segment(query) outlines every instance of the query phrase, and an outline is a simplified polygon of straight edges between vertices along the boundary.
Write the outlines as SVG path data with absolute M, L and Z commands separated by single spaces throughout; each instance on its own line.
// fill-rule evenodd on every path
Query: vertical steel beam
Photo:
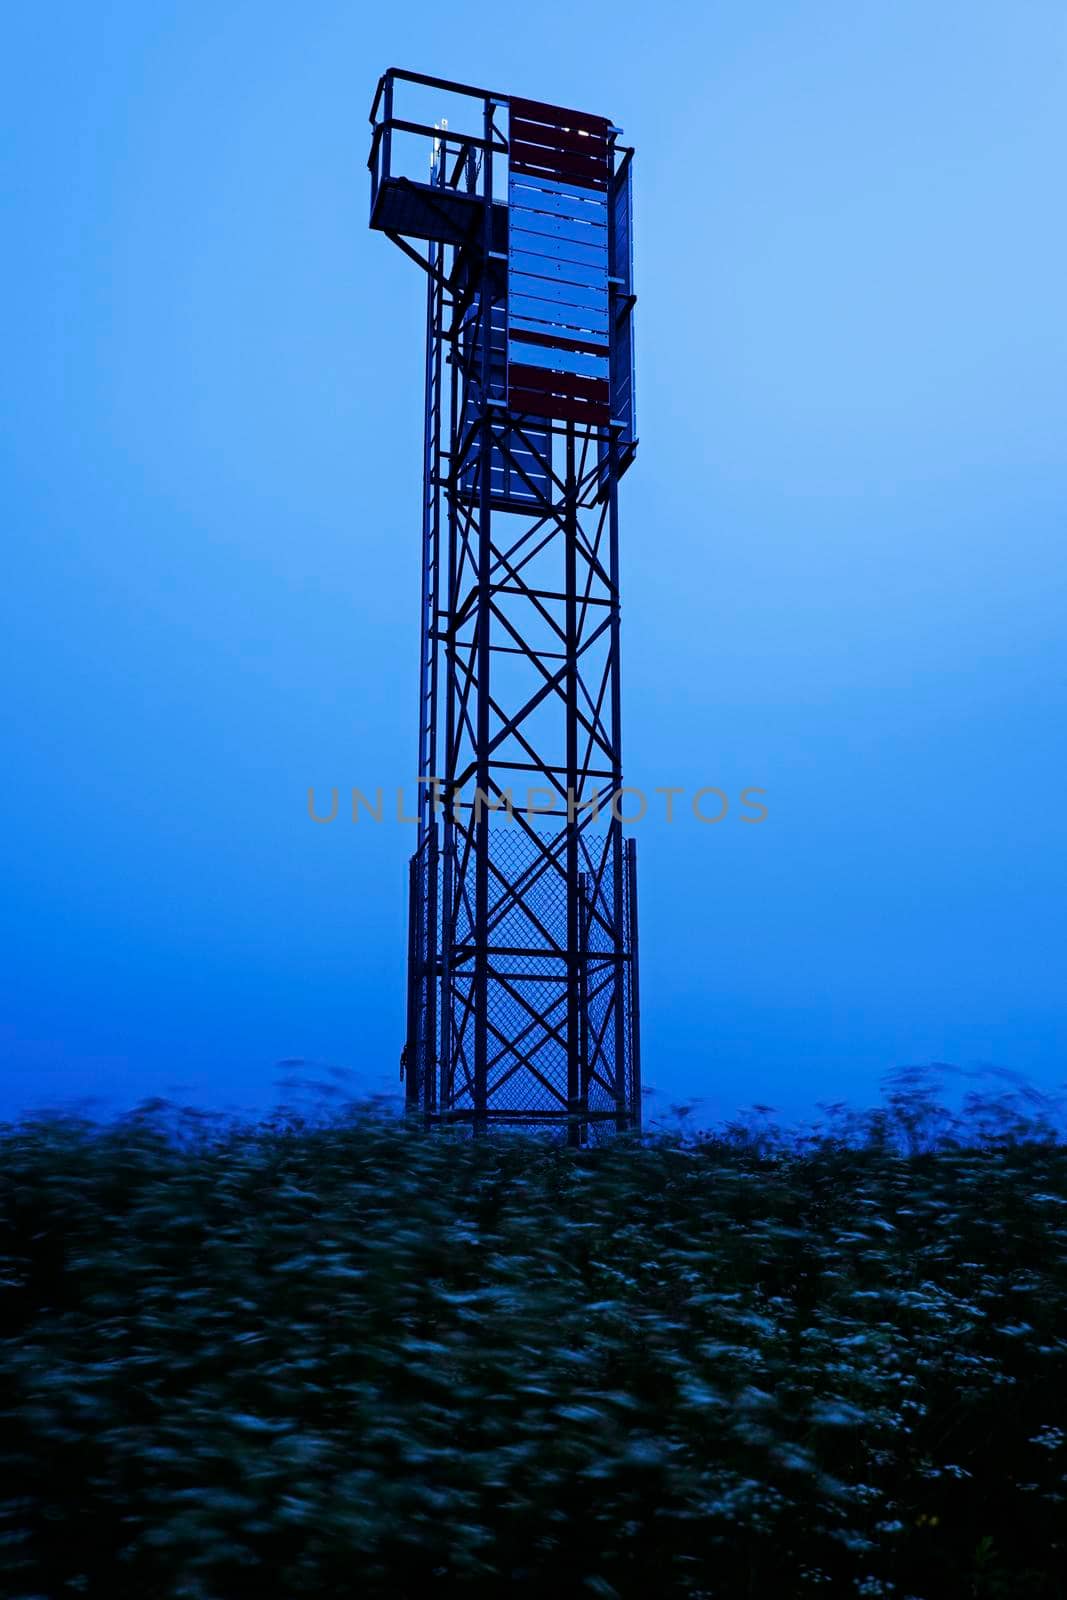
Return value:
M 621 795 L 623 780 L 622 755 L 620 601 L 618 490 L 618 442 L 616 433 L 612 429 L 608 450 L 608 493 L 611 656 L 612 660 L 610 702 L 613 804 L 617 812 L 612 817 L 609 831 L 612 881 L 612 952 L 615 963 L 614 1012 L 612 1023 L 614 1035 L 615 1102 L 619 1129 L 625 1128 L 629 1119 L 629 1086 L 626 1080 L 628 1009 L 626 1004 L 627 982 L 624 960 L 628 942 L 625 918 L 624 848 Z
M 391 71 L 385 77 L 382 107 L 383 123 L 384 124 L 381 143 L 380 170 L 381 177 L 388 178 L 391 174 L 391 155 L 392 133 L 391 123 L 393 116 L 394 88 L 393 75 Z
M 590 878 L 586 872 L 580 872 L 578 880 L 579 912 L 578 929 L 579 991 L 579 1061 L 582 1104 L 588 1111 L 590 1055 L 589 964 Z
M 420 963 L 418 922 L 422 909 L 420 887 L 418 883 L 419 857 L 417 853 L 409 860 L 408 883 L 408 956 L 407 979 L 407 1031 L 403 1057 L 405 1109 L 410 1112 L 417 1107 L 419 1098 L 419 1025 Z
M 439 1083 L 439 1104 L 446 1110 L 451 1104 L 455 1056 L 457 1047 L 453 990 L 454 978 L 453 958 L 456 922 L 455 827 L 455 752 L 458 685 L 455 620 L 458 607 L 458 519 L 456 450 L 460 434 L 460 372 L 453 348 L 449 369 L 448 433 L 449 442 L 445 603 L 436 620 L 439 647 L 444 649 L 445 711 L 442 782 L 443 820 L 439 1004 L 440 1008 Z M 442 464 L 438 451 L 439 488 Z M 444 330 L 438 327 L 437 336 L 440 340 Z
M 478 795 L 488 798 L 490 791 L 490 708 L 492 528 L 491 491 L 493 416 L 490 398 L 492 371 L 492 300 L 491 259 L 493 243 L 492 102 L 486 99 L 483 114 L 485 145 L 482 157 L 483 222 L 480 272 L 481 370 L 480 475 L 478 515 L 478 587 L 476 632 L 477 688 L 476 715 L 477 739 L 476 782 Z M 489 950 L 488 945 L 490 821 L 488 809 L 484 803 L 475 816 L 475 917 L 474 1094 L 475 1132 L 484 1131 L 487 1107 Z
M 641 1077 L 638 910 L 636 858 L 636 841 L 631 837 L 627 842 L 628 910 L 630 951 L 629 956 L 630 979 L 629 986 L 629 1034 L 630 1074 L 629 1096 L 631 1103 L 631 1127 L 640 1129 L 642 1116 L 642 1086 Z
M 578 494 L 575 447 L 575 423 L 570 421 L 566 424 L 565 449 L 564 544 L 565 642 L 565 755 L 568 816 L 566 827 L 566 905 L 567 909 L 566 1016 L 568 1127 L 568 1142 L 574 1146 L 583 1142 L 585 1127 L 581 1117 L 582 1109 L 580 955 L 579 848 L 576 806 L 579 799 L 578 737 L 578 668 L 577 541 Z
M 439 918 L 439 874 L 438 827 L 435 819 L 431 825 L 426 856 L 427 886 L 426 891 L 427 953 L 425 979 L 424 1060 L 422 1094 L 423 1113 L 428 1120 L 438 1108 L 437 1024 L 438 978 L 440 959 L 438 940 Z

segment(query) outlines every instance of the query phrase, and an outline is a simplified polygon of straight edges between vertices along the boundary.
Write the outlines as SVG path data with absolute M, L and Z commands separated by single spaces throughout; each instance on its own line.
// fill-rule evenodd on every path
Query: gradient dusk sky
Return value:
M 344 1069 L 358 1091 L 395 1091 L 402 1034 L 408 827 L 309 823 L 307 787 L 394 787 L 414 776 L 424 295 L 420 272 L 368 226 L 367 111 L 379 72 L 394 64 L 611 115 L 635 145 L 639 458 L 622 486 L 624 747 L 630 784 L 766 789 L 764 825 L 650 817 L 639 824 L 644 1073 L 663 1103 L 700 1100 L 711 1117 L 759 1100 L 800 1115 L 825 1098 L 869 1103 L 887 1069 L 932 1060 L 1007 1068 L 1050 1090 L 1067 1079 L 1065 912 L 1067 733 L 1067 210 L 1067 13 L 1059 3 L 926 2 L 511 6 L 117 2 L 13 7 L 5 19 L 2 110 L 4 363 L 0 647 L 4 668 L 0 1112 L 87 1096 L 117 1107 L 159 1092 L 214 1106 L 271 1104 L 283 1057 Z

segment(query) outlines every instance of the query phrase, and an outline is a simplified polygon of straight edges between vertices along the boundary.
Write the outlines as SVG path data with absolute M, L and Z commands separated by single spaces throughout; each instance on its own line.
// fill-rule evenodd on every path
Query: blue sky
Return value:
M 413 770 L 423 303 L 419 272 L 367 226 L 366 113 L 379 71 L 393 63 L 614 116 L 639 149 L 635 214 L 641 455 L 622 492 L 625 745 L 630 783 L 767 789 L 764 826 L 639 825 L 645 1069 L 664 1101 L 701 1099 L 711 1116 L 760 1100 L 798 1115 L 822 1099 L 872 1100 L 885 1070 L 911 1062 L 996 1063 L 1051 1088 L 1067 1079 L 1064 959 L 1067 414 L 1067 241 L 1062 176 L 1067 120 L 1067 15 L 1055 3 L 708 5 L 502 8 L 495 26 L 484 7 L 190 4 L 23 7 L 6 19 L 0 99 L 5 377 L 0 435 L 2 738 L 0 1049 L 3 1110 L 90 1094 L 116 1105 L 170 1090 L 209 1105 L 270 1103 L 282 1057 L 346 1068 L 360 1089 L 394 1089 L 403 1018 L 406 829 L 310 825 L 306 787 L 403 782 Z

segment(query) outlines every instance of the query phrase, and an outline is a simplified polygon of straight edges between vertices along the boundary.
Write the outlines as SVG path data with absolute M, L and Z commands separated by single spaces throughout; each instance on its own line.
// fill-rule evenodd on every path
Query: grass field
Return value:
M 919 1094 L 898 1096 L 881 1115 L 793 1143 L 752 1129 L 574 1152 L 533 1139 L 429 1137 L 365 1110 L 316 1126 L 285 1118 L 238 1129 L 159 1109 L 104 1127 L 54 1117 L 0 1129 L 0 1592 L 9 1597 L 478 1595 L 786 1597 L 811 1594 L 911 1596 L 1067 1596 L 1067 1150 L 1045 1129 L 974 1118 L 962 1132 Z

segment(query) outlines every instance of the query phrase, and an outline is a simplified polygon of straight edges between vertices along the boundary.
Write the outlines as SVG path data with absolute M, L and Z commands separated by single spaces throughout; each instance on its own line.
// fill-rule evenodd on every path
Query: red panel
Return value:
M 551 125 L 582 129 L 605 137 L 610 124 L 608 119 L 590 114 L 511 96 L 509 104 L 512 114 L 528 120 L 543 122 Z
M 606 152 L 588 151 L 578 153 L 528 141 L 524 139 L 511 139 L 510 152 L 512 160 L 559 167 L 561 171 L 568 170 L 584 172 L 599 178 L 607 178 L 609 171 Z
M 517 389 L 509 393 L 509 410 L 534 415 L 562 420 L 569 420 L 594 426 L 607 426 L 610 421 L 610 406 L 529 390 Z
M 510 166 L 512 170 L 524 171 L 543 169 L 549 174 L 555 174 L 569 182 L 575 182 L 597 187 L 606 187 L 608 172 L 607 162 L 563 152 L 557 152 L 541 147 L 513 141 L 510 147 Z
M 611 398 L 607 379 L 586 377 L 564 373 L 559 373 L 522 363 L 510 362 L 508 369 L 509 397 L 509 409 L 517 409 L 511 405 L 510 396 L 511 384 L 518 385 L 521 389 L 542 392 L 560 391 L 580 398 L 608 403 Z
M 606 162 L 608 150 L 607 141 L 597 136 L 589 135 L 576 130 L 549 127 L 512 116 L 510 123 L 510 139 L 546 146 L 555 149 L 596 157 Z
M 558 333 L 544 334 L 530 330 L 509 328 L 509 339 L 513 342 L 521 342 L 564 351 L 585 353 L 601 356 L 609 355 L 610 347 L 608 343 L 593 343 L 578 337 L 572 337 L 561 328 Z

